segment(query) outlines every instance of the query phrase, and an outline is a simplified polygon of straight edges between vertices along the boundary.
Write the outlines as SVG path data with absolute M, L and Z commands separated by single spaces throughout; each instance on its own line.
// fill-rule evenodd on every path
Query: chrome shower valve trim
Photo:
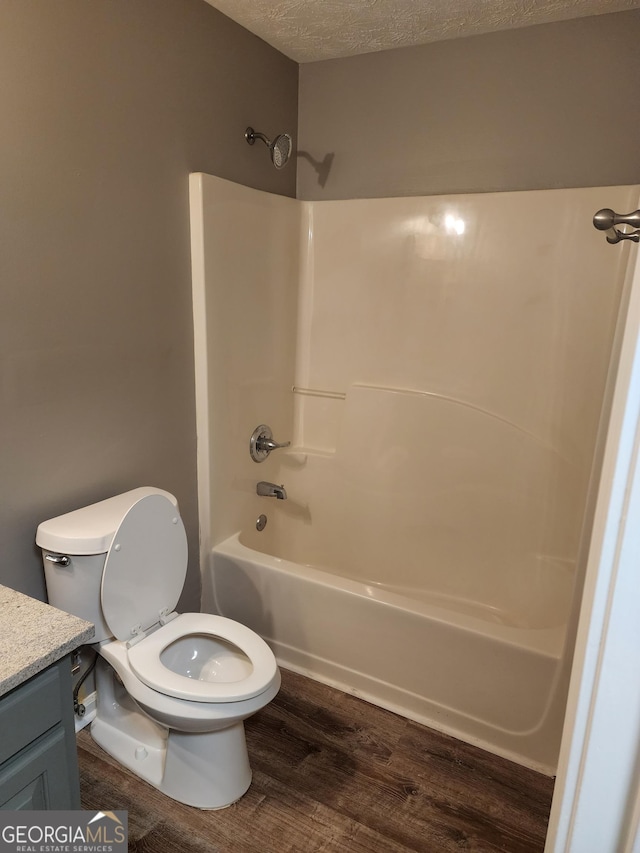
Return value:
M 253 432 L 250 439 L 250 455 L 254 462 L 263 462 L 268 456 L 272 450 L 276 449 L 289 447 L 291 443 L 290 441 L 279 443 L 273 440 L 273 436 L 271 428 L 265 424 L 260 424 Z

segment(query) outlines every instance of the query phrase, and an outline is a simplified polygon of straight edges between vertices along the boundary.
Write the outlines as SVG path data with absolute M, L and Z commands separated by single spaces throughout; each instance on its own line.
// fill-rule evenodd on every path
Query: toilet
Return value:
M 175 608 L 184 584 L 187 567 L 187 540 L 175 497 L 166 491 L 145 486 L 40 523 L 35 541 L 42 550 L 49 604 L 95 624 L 96 676 L 96 714 L 90 728 L 93 739 L 115 759 L 174 800 L 203 809 L 221 809 L 241 798 L 252 781 L 242 721 L 268 704 L 280 689 L 280 674 L 272 650 L 254 631 L 230 619 L 205 613 L 176 613 Z

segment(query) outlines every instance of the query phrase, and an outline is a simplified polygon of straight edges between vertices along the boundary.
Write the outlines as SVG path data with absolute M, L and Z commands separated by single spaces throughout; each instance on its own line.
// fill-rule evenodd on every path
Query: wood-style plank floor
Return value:
M 466 851 L 517 853 L 540 853 L 543 849 L 554 780 L 300 676 L 283 670 L 283 687 L 272 703 L 245 723 L 254 782 L 242 800 L 221 811 L 201 811 L 172 801 L 117 764 L 92 741 L 86 729 L 78 735 L 83 809 L 99 810 L 126 809 L 129 813 L 129 850 L 150 853 L 409 853 L 444 853 Z

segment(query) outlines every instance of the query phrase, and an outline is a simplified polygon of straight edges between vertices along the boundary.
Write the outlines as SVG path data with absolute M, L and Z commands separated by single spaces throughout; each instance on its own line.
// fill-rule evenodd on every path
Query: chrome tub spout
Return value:
M 287 500 L 287 495 L 284 486 L 264 481 L 258 482 L 256 491 L 259 496 L 274 497 L 280 500 Z

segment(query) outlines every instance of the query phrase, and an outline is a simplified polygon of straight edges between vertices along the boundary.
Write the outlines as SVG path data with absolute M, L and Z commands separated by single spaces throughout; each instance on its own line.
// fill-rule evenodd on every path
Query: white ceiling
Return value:
M 640 7 L 640 0 L 207 0 L 210 4 L 289 57 L 300 63 L 347 56 L 544 23 Z

